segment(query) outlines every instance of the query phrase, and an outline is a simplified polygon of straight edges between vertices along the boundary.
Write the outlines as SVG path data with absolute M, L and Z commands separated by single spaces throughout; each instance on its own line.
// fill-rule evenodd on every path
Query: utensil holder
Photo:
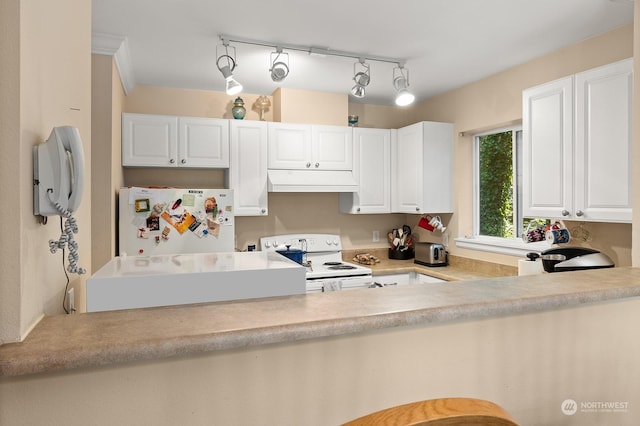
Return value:
M 398 260 L 405 260 L 412 259 L 415 257 L 415 253 L 413 249 L 404 250 L 402 251 L 400 250 L 388 249 L 388 255 L 389 259 Z

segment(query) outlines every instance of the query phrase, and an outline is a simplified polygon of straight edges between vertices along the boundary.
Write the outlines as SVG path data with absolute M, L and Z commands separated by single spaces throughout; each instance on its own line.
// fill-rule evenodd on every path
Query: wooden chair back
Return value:
M 385 409 L 364 416 L 346 423 L 342 426 L 466 426 L 518 426 L 514 419 L 500 406 L 490 401 L 471 398 L 441 398 L 415 402 Z

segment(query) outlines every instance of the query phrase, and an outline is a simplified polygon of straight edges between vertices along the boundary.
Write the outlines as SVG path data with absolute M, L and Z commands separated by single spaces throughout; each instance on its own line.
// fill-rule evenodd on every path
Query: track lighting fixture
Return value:
M 223 40 L 224 54 L 217 54 L 217 58 L 216 65 L 226 81 L 226 93 L 229 95 L 235 95 L 240 93 L 243 88 L 239 82 L 235 80 L 232 73 L 236 66 L 235 53 L 235 49 L 233 46 L 233 57 L 229 55 L 229 46 L 227 41 Z
M 394 68 L 393 73 L 393 84 L 395 89 L 397 93 L 395 101 L 396 105 L 401 106 L 405 106 L 409 105 L 414 102 L 415 96 L 408 91 L 409 83 L 409 72 L 404 68 L 402 64 L 398 64 L 398 67 Z
M 283 53 L 281 47 L 277 47 L 275 52 L 271 53 L 270 67 L 269 71 L 270 71 L 271 78 L 274 82 L 278 83 L 283 81 L 287 77 L 289 73 L 289 68 L 288 64 L 289 60 L 289 56 L 288 53 Z
M 414 102 L 415 97 L 409 90 L 409 75 L 408 70 L 404 68 L 404 59 L 357 54 L 350 52 L 311 46 L 303 46 L 291 44 L 274 43 L 228 36 L 229 35 L 219 35 L 225 52 L 217 55 L 217 66 L 227 82 L 226 90 L 228 95 L 234 95 L 242 91 L 242 86 L 233 77 L 233 71 L 236 65 L 235 50 L 233 46 L 233 56 L 229 55 L 229 42 L 274 48 L 276 52 L 271 52 L 269 67 L 270 76 L 273 82 L 279 83 L 285 80 L 290 72 L 289 63 L 289 53 L 283 53 L 283 49 L 308 53 L 310 55 L 343 57 L 359 59 L 354 64 L 354 72 L 353 79 L 355 83 L 350 92 L 356 98 L 365 98 L 366 88 L 371 81 L 370 70 L 370 65 L 364 61 L 386 62 L 396 65 L 393 71 L 393 85 L 397 93 L 395 101 L 396 105 L 405 106 Z
M 365 87 L 369 84 L 370 80 L 370 66 L 366 63 L 362 57 L 358 62 L 354 63 L 354 74 L 353 79 L 356 83 L 351 90 L 352 95 L 358 98 L 363 98 L 365 95 Z M 363 71 L 356 72 L 356 68 L 358 63 L 365 69 Z

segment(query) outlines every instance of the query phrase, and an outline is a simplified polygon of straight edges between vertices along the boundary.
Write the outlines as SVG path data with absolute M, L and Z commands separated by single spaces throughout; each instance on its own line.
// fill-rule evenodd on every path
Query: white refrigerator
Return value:
M 129 187 L 119 189 L 119 256 L 144 256 L 164 254 L 205 253 L 218 252 L 233 252 L 235 248 L 235 234 L 233 204 L 233 191 L 228 189 L 164 188 Z

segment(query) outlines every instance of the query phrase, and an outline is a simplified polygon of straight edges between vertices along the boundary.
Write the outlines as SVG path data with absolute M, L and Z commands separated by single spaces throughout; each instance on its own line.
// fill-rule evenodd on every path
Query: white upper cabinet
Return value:
M 523 130 L 524 134 L 523 171 L 523 187 L 524 215 L 528 217 L 592 221 L 631 222 L 630 150 L 631 145 L 632 60 L 624 60 L 523 91 Z
M 582 178 L 582 182 L 576 182 L 574 197 L 576 216 L 589 221 L 597 220 L 630 222 L 632 218 L 631 187 L 631 132 L 632 118 L 633 64 L 631 59 L 577 74 L 575 79 L 576 87 L 576 118 L 575 175 L 578 180 Z
M 429 122 L 420 122 L 397 130 L 397 137 L 392 142 L 391 161 L 392 193 L 392 212 L 421 214 L 426 213 L 447 213 L 453 211 L 453 125 L 449 123 Z
M 172 167 L 176 165 L 178 132 L 178 119 L 174 116 L 123 113 L 122 118 L 122 166 L 149 166 Z
M 351 170 L 353 161 L 353 151 L 352 128 L 344 126 L 327 126 L 268 122 L 268 169 L 331 170 Z
M 158 115 L 123 113 L 122 120 L 122 166 L 156 167 L 229 168 L 229 127 L 228 120 L 212 118 L 182 117 Z
M 523 103 L 523 207 L 525 216 L 544 218 L 563 217 L 562 212 L 570 213 L 573 209 L 572 187 L 573 183 L 573 77 L 568 77 L 532 88 L 524 91 Z
M 312 168 L 323 170 L 352 170 L 353 166 L 353 128 L 345 126 L 312 125 Z
M 304 124 L 295 124 L 268 122 L 268 169 L 305 169 L 311 167 L 311 126 Z
M 229 167 L 229 120 L 213 118 L 179 117 L 179 129 L 178 150 L 179 166 L 191 167 L 224 168 Z
M 353 133 L 353 173 L 359 184 L 359 191 L 351 193 L 340 193 L 339 200 L 341 212 L 354 214 L 391 213 L 391 140 L 392 130 L 386 129 L 354 128 Z
M 260 121 L 231 120 L 230 125 L 231 159 L 228 174 L 228 187 L 234 190 L 234 211 L 236 216 L 264 216 L 268 214 L 267 169 L 267 122 Z

